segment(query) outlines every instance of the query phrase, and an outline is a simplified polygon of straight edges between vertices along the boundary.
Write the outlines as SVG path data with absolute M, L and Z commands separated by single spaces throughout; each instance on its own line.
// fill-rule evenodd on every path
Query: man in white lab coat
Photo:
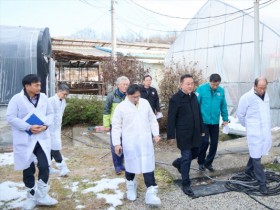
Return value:
M 266 177 L 263 169 L 261 163 L 261 157 L 264 155 L 268 155 L 272 143 L 271 132 L 270 108 L 269 101 L 269 97 L 266 91 L 267 85 L 268 83 L 266 79 L 262 77 L 255 79 L 254 88 L 243 95 L 240 99 L 237 111 L 237 116 L 241 124 L 246 127 L 247 137 L 248 146 L 249 146 L 250 157 L 245 170 L 246 174 L 251 177 L 255 177 L 258 181 L 260 185 L 259 189 L 261 193 L 266 194 L 268 191 L 266 184 Z
M 62 157 L 60 150 L 62 149 L 61 136 L 61 128 L 63 115 L 66 105 L 66 101 L 65 99 L 69 93 L 69 88 L 65 83 L 64 85 L 63 83 L 58 86 L 58 90 L 56 94 L 48 99 L 54 111 L 54 120 L 53 124 L 49 127 L 51 138 L 51 158 L 54 158 L 56 165 L 59 170 L 59 176 L 65 176 L 70 172 L 65 161 Z M 57 171 L 56 170 L 50 167 L 50 173 L 54 173 Z
M 49 185 L 48 187 L 50 156 L 50 149 L 51 145 L 50 136 L 48 128 L 53 122 L 53 110 L 46 95 L 40 92 L 41 88 L 40 78 L 34 74 L 28 74 L 22 80 L 23 90 L 19 93 L 13 96 L 8 105 L 6 116 L 8 123 L 12 126 L 13 136 L 14 164 L 15 170 L 23 170 L 23 181 L 27 189 L 27 199 L 23 205 L 23 209 L 32 209 L 37 205 L 56 205 L 58 201 L 48 195 Z M 36 155 L 38 163 L 37 166 L 39 170 L 37 188 L 35 186 L 35 166 L 34 161 Z
M 159 131 L 159 126 L 156 117 L 147 100 L 140 98 L 140 87 L 135 84 L 128 86 L 126 99 L 117 106 L 114 113 L 112 121 L 112 141 L 115 148 L 115 153 L 120 156 L 123 151 L 126 169 L 125 171 L 127 190 L 127 198 L 133 202 L 137 197 L 135 175 L 143 173 L 145 183 L 147 190 L 145 200 L 146 204 L 153 205 L 160 205 L 161 202 L 157 195 L 158 188 L 156 184 L 154 175 L 155 163 L 154 151 L 152 134 L 156 143 L 160 140 Z M 122 144 L 121 146 L 120 137 L 122 137 Z

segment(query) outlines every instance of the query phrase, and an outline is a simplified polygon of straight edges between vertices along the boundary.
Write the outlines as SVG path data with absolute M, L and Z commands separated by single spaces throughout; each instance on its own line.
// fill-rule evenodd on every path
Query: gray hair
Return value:
M 118 77 L 116 81 L 117 86 L 119 83 L 120 85 L 120 82 L 124 80 L 129 82 L 129 79 L 125 76 L 120 76 L 122 77 Z
M 65 83 L 61 83 L 60 85 L 59 83 L 58 90 L 60 91 L 64 91 L 69 92 L 70 90 L 69 85 L 68 87 Z

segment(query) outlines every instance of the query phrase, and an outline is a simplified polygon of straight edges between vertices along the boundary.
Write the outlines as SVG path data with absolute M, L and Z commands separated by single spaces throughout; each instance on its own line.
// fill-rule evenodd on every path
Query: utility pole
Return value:
M 255 78 L 261 76 L 260 59 L 260 44 L 259 27 L 259 0 L 255 0 L 254 5 L 254 62 Z
M 112 53 L 112 60 L 115 60 L 116 56 L 116 41 L 115 26 L 115 10 L 114 3 L 115 5 L 115 0 L 111 0 L 111 37 Z

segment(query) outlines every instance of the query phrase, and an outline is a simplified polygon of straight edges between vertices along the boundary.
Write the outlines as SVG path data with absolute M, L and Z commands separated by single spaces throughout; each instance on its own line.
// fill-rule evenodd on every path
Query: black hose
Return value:
M 279 195 L 280 193 L 280 175 L 275 173 L 275 172 L 270 171 L 266 171 L 265 173 L 267 181 L 266 180 L 267 189 L 268 187 L 268 192 L 264 194 L 259 191 L 259 184 L 255 178 L 250 177 L 243 172 L 235 174 L 229 178 L 225 185 L 226 188 L 232 191 L 243 192 L 249 195 L 264 196 L 270 196 Z

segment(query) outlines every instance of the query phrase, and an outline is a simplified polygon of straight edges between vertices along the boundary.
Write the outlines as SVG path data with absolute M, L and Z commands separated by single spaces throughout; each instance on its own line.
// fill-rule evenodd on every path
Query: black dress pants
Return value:
M 250 157 L 247 164 L 245 171 L 246 172 L 253 172 L 256 178 L 260 184 L 261 185 L 266 183 L 266 178 L 263 168 L 261 164 L 261 158 L 252 158 Z
M 44 182 L 47 183 L 49 178 L 49 164 L 46 155 L 38 141 L 37 142 L 33 151 L 33 153 L 37 158 L 38 162 L 37 166 L 39 171 L 38 178 L 39 181 L 40 179 Z M 35 171 L 36 171 L 34 162 L 32 162 L 29 168 L 23 170 L 23 181 L 26 187 L 30 188 L 34 187 L 35 183 L 35 176 L 34 178 Z
M 156 182 L 155 181 L 154 170 L 153 172 L 143 173 L 144 179 L 145 184 L 147 188 L 151 186 L 157 186 Z M 132 181 L 134 179 L 135 175 L 136 174 L 132 173 L 125 171 L 125 175 L 127 180 L 130 181 Z

